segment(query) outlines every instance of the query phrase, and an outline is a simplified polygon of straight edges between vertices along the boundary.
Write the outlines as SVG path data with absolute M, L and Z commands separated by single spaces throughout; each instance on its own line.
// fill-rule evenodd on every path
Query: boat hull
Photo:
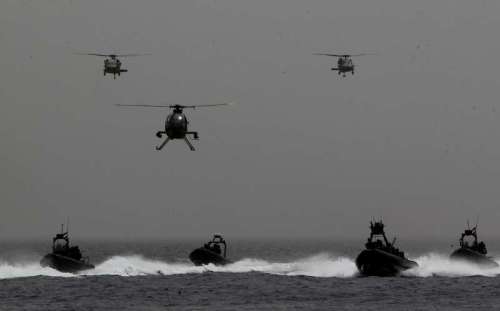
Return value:
M 72 258 L 56 254 L 51 253 L 44 256 L 40 262 L 41 267 L 50 267 L 57 270 L 61 272 L 76 273 L 78 272 L 95 268 L 95 266 L 86 262 L 80 260 L 76 260 Z
M 365 250 L 360 253 L 356 259 L 356 266 L 361 274 L 367 276 L 395 276 L 401 273 L 402 271 L 413 268 L 419 265 L 415 262 L 378 249 L 371 249 L 369 250 Z
M 459 248 L 453 252 L 450 256 L 451 259 L 464 261 L 478 265 L 484 267 L 490 268 L 499 267 L 499 264 L 491 258 L 487 256 L 467 248 Z
M 225 265 L 230 263 L 230 261 L 218 254 L 203 247 L 200 247 L 191 252 L 189 256 L 190 260 L 197 266 L 205 265 L 209 264 L 220 265 Z

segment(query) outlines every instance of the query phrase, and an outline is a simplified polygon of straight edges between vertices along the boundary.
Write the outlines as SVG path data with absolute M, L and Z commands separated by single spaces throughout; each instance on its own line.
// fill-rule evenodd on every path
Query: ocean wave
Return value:
M 500 267 L 489 268 L 462 261 L 451 260 L 449 256 L 435 253 L 430 253 L 414 259 L 419 265 L 419 266 L 404 272 L 404 275 L 421 277 L 440 276 L 454 277 L 471 276 L 485 276 L 492 277 L 500 274 Z M 496 260 L 498 264 L 498 260 Z
M 114 256 L 97 265 L 95 269 L 84 271 L 78 274 L 62 273 L 50 268 L 42 267 L 37 262 L 13 263 L 0 261 L 0 279 L 40 276 L 63 277 L 69 277 L 109 275 L 128 276 L 188 274 L 210 272 L 242 273 L 257 272 L 288 276 L 335 277 L 345 278 L 354 277 L 358 274 L 353 258 L 335 256 L 327 253 L 322 253 L 305 258 L 287 262 L 275 262 L 252 258 L 246 258 L 225 266 L 206 265 L 199 267 L 187 262 L 180 262 L 174 263 L 146 258 L 140 255 Z M 418 277 L 444 276 L 451 277 L 474 276 L 493 276 L 500 275 L 500 268 L 482 268 L 471 263 L 451 261 L 447 255 L 431 253 L 412 259 L 418 262 L 419 266 L 404 272 L 403 276 Z
M 139 255 L 114 256 L 97 265 L 95 269 L 84 271 L 78 274 L 62 273 L 50 268 L 41 267 L 38 262 L 14 264 L 0 261 L 0 279 L 33 276 L 76 277 L 86 275 L 102 275 L 137 276 L 146 275 L 167 275 L 212 272 L 240 273 L 253 272 L 259 272 L 272 274 L 296 276 L 300 275 L 318 277 L 353 277 L 356 273 L 356 268 L 354 263 L 351 259 L 343 257 L 336 257 L 326 254 L 319 254 L 306 258 L 289 262 L 272 262 L 264 260 L 248 258 L 223 266 L 216 266 L 211 264 L 203 266 L 195 266 L 190 263 L 172 263 L 159 260 L 149 259 Z
M 68 273 L 63 273 L 53 269 L 46 267 L 41 267 L 38 262 L 32 262 L 16 263 L 0 262 L 0 279 L 18 278 L 25 277 L 41 276 L 62 277 L 71 277 L 75 275 Z
M 155 274 L 160 274 L 167 275 L 192 273 L 215 272 L 241 273 L 252 272 L 258 272 L 283 275 L 302 275 L 320 277 L 352 277 L 356 272 L 356 268 L 353 261 L 347 258 L 337 257 L 333 257 L 327 254 L 320 254 L 299 260 L 290 262 L 270 262 L 265 260 L 248 258 L 223 266 L 216 266 L 211 264 L 203 266 L 195 266 L 189 263 L 169 263 L 161 261 L 147 259 L 141 256 L 115 256 L 98 265 L 94 270 L 84 273 L 91 275 L 102 275 L 107 274 L 127 276 Z

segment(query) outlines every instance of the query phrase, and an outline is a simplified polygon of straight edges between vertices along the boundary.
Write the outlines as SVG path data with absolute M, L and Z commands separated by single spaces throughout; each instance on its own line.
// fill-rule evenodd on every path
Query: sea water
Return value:
M 290 240 L 247 240 L 229 241 L 228 256 L 234 263 L 222 267 L 210 265 L 198 267 L 189 262 L 188 255 L 191 250 L 201 245 L 203 241 L 74 241 L 97 267 L 76 275 L 56 271 L 39 265 L 39 259 L 50 250 L 50 243 L 41 241 L 0 243 L 0 310 L 304 310 L 494 310 L 500 308 L 500 268 L 481 268 L 472 264 L 450 261 L 448 256 L 452 249 L 446 242 L 407 242 L 404 248 L 408 257 L 418 263 L 419 267 L 407 271 L 398 277 L 359 277 L 354 261 L 355 257 L 362 248 L 362 241 L 332 241 L 311 239 L 298 241 Z M 494 257 L 495 244 L 489 243 Z

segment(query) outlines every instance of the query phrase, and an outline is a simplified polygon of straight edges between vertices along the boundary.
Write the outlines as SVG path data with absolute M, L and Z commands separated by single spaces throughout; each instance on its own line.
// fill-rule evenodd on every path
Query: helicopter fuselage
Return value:
M 314 55 L 320 55 L 324 56 L 337 57 L 337 67 L 331 68 L 332 71 L 337 71 L 339 75 L 346 77 L 346 73 L 350 72 L 352 75 L 354 74 L 355 66 L 353 62 L 352 57 L 356 57 L 366 55 L 373 55 L 373 53 L 350 54 L 338 54 L 318 53 L 314 53 Z
M 119 59 L 115 58 L 109 58 L 104 60 L 104 69 L 103 73 L 104 75 L 109 74 L 113 74 L 114 76 L 119 75 L 123 72 L 127 72 L 129 70 L 123 69 L 121 67 L 122 63 Z
M 353 74 L 354 74 L 354 64 L 351 58 L 339 58 L 337 64 L 337 68 L 332 68 L 332 70 L 334 70 L 338 71 L 339 75 L 342 74 L 345 76 L 345 73 L 350 72 Z
M 183 113 L 177 112 L 173 112 L 167 116 L 165 123 L 165 131 L 167 136 L 171 139 L 182 139 L 185 137 L 188 130 L 188 121 L 186 117 Z
M 187 135 L 193 135 L 193 137 L 196 141 L 198 138 L 198 133 L 193 131 L 188 131 L 188 125 L 189 123 L 186 117 L 183 113 L 181 108 L 176 107 L 172 113 L 167 116 L 165 123 L 165 131 L 160 131 L 156 133 L 157 138 L 161 138 L 164 133 L 167 137 L 162 144 L 161 144 L 155 148 L 160 151 L 166 144 L 170 140 L 179 139 L 184 140 L 191 150 L 195 150 L 194 146 L 190 142 Z

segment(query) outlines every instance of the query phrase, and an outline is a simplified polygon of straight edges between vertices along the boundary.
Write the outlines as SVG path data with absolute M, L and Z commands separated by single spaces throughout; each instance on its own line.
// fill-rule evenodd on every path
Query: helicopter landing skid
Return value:
M 196 140 L 198 140 L 199 139 L 198 132 L 186 132 L 186 135 L 193 135 L 193 139 Z
M 195 149 L 193 145 L 191 143 L 187 137 L 184 137 L 184 140 L 190 149 L 191 151 L 195 151 Z
M 158 138 L 162 138 L 162 135 L 167 133 L 164 131 L 158 131 L 156 134 L 156 135 Z
M 170 139 L 168 136 L 161 145 L 157 146 L 156 145 L 156 150 L 159 151 L 167 144 Z

